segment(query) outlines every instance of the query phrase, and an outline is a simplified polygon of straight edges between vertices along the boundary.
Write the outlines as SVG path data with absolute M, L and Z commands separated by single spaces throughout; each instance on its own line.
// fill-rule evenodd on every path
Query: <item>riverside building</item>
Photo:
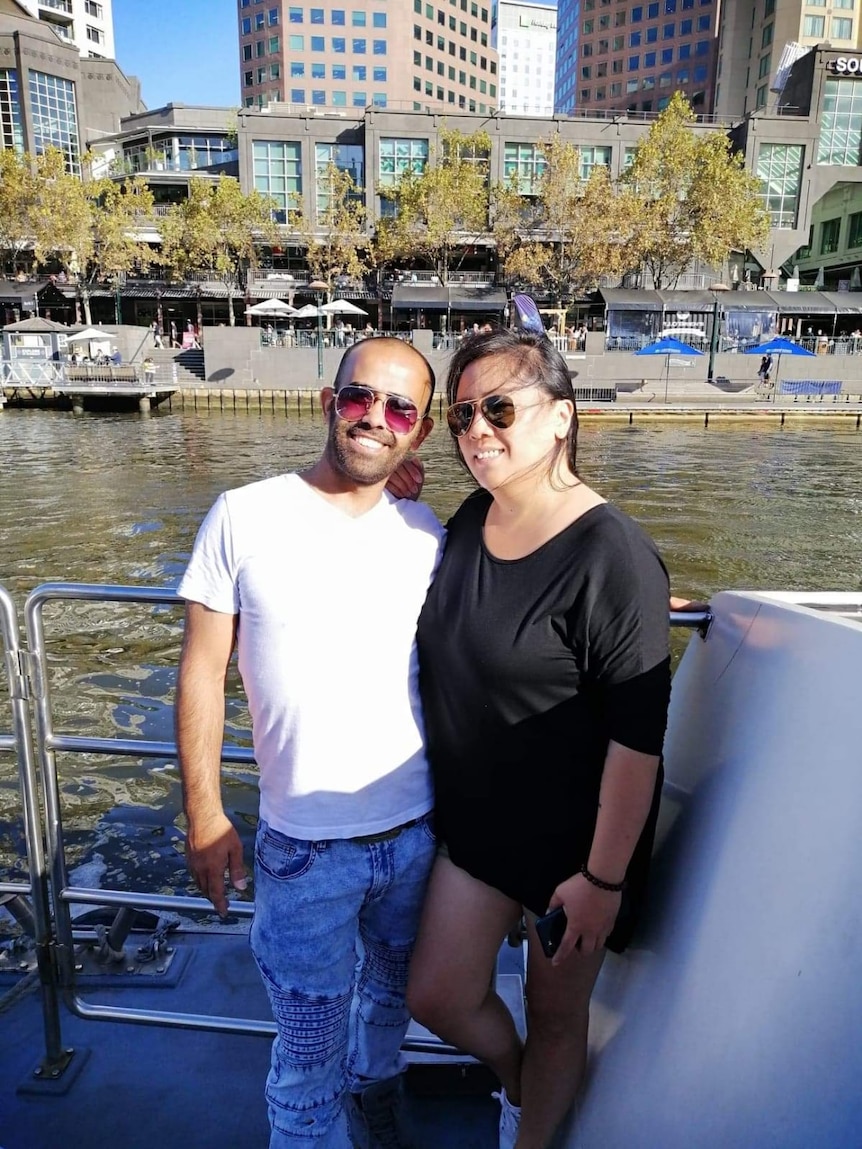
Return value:
M 498 56 L 491 43 L 491 0 L 458 0 L 451 3 L 401 0 L 395 5 L 382 0 L 353 0 L 349 9 L 318 0 L 319 7 L 304 3 L 289 4 L 279 0 L 237 0 L 242 106 L 249 108 L 285 103 L 296 109 L 319 108 L 354 115 L 368 107 L 425 108 L 488 114 L 498 109 Z
M 499 55 L 499 110 L 517 114 L 545 116 L 553 114 L 557 25 L 557 8 L 553 5 L 524 3 L 517 0 L 498 0 L 493 21 L 493 43 Z

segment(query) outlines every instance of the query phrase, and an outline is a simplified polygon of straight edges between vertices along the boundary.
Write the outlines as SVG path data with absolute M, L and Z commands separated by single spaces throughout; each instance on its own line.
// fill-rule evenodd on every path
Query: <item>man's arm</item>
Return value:
M 187 865 L 203 894 L 209 898 L 221 916 L 227 912 L 225 872 L 229 873 L 231 885 L 238 889 L 245 889 L 246 880 L 239 837 L 224 812 L 221 795 L 221 756 L 224 732 L 225 706 L 225 680 L 236 634 L 237 616 L 214 611 L 199 603 L 189 602 L 186 607 L 184 639 L 179 669 L 176 714 L 176 736 L 183 791 L 184 807 L 188 822 L 186 853 Z

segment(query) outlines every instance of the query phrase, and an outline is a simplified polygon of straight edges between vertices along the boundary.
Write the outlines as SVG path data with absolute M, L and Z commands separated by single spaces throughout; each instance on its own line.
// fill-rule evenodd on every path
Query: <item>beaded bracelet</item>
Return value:
M 590 872 L 585 861 L 581 867 L 580 872 L 586 879 L 589 882 L 601 890 L 609 892 L 621 892 L 626 888 L 627 884 L 625 880 L 618 883 L 611 883 L 601 880 Z

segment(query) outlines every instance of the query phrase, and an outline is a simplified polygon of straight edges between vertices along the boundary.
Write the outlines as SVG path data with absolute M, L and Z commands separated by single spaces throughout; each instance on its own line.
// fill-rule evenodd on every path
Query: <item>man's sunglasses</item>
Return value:
M 516 407 L 510 394 L 493 394 L 479 400 L 463 401 L 453 404 L 447 409 L 446 416 L 449 429 L 454 436 L 460 437 L 466 434 L 472 425 L 477 406 L 485 420 L 490 426 L 501 430 L 510 428 L 515 421 Z
M 335 395 L 334 401 L 336 414 L 342 419 L 349 422 L 355 422 L 365 418 L 379 397 L 384 401 L 384 417 L 387 428 L 396 434 L 405 434 L 413 429 L 419 417 L 419 412 L 415 403 L 403 396 L 377 391 L 360 384 L 348 384 L 341 387 Z

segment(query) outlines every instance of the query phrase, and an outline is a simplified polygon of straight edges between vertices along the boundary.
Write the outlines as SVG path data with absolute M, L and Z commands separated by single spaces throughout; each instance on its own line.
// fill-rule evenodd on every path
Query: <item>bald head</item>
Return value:
M 427 400 L 417 404 L 425 414 L 429 410 L 436 382 L 434 371 L 424 356 L 405 341 L 387 336 L 380 336 L 358 341 L 346 350 L 339 364 L 333 385 L 335 392 L 347 382 L 357 382 L 375 388 L 375 363 L 398 361 L 414 370 L 420 364 L 427 388 Z

